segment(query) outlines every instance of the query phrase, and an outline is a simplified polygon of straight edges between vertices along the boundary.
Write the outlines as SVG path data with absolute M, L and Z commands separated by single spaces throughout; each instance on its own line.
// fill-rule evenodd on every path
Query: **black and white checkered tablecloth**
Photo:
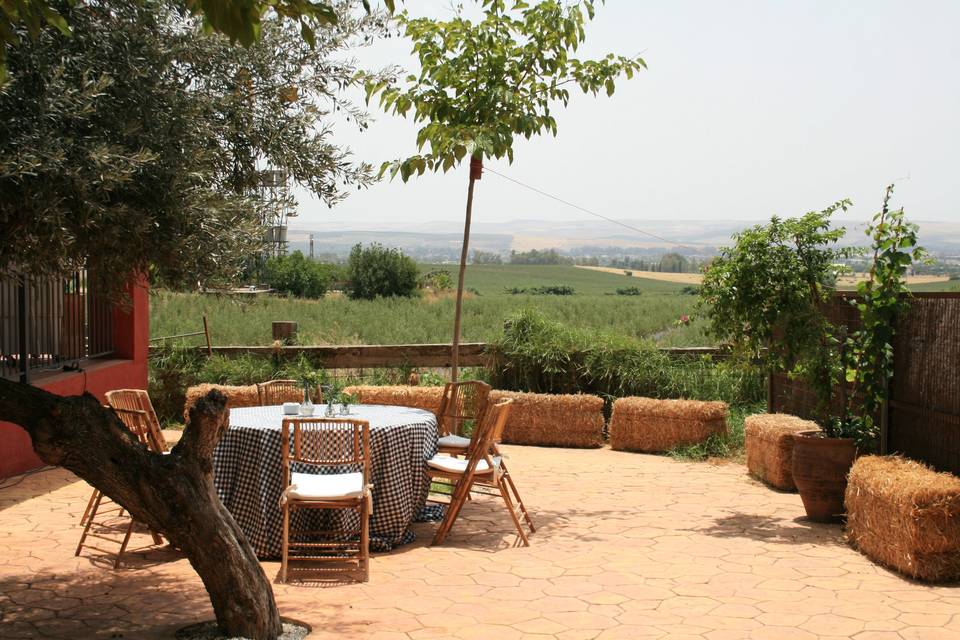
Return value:
M 246 535 L 259 557 L 271 558 L 280 556 L 282 518 L 278 502 L 283 487 L 281 445 L 282 408 L 277 406 L 230 409 L 230 427 L 214 451 L 214 480 L 220 498 Z M 371 430 L 371 481 L 373 485 L 373 511 L 370 523 L 371 550 L 384 551 L 413 540 L 414 536 L 408 527 L 425 503 L 430 484 L 425 464 L 437 451 L 437 428 L 435 416 L 427 411 L 403 407 L 371 405 L 352 406 L 350 418 L 369 421 Z M 330 518 L 333 514 L 315 513 L 322 510 L 298 510 L 290 526 L 317 530 L 316 518 Z M 325 407 L 318 404 L 315 415 L 321 416 Z M 357 517 L 346 512 L 333 517 Z

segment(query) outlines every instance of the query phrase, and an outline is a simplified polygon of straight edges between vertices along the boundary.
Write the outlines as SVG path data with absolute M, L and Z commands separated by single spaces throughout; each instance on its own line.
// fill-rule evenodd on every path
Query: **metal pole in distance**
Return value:
M 475 181 L 480 179 L 482 175 L 482 157 L 473 156 L 470 163 L 470 176 L 466 208 L 464 232 L 459 269 L 455 308 L 455 313 L 451 361 L 451 381 L 456 382 L 458 378 L 460 334 L 462 307 L 462 302 L 466 264 L 467 263 L 473 199 Z
M 20 383 L 29 383 L 29 335 L 28 312 L 29 298 L 29 285 L 25 276 L 23 276 L 18 287 L 18 314 L 19 336 L 19 366 L 20 370 L 19 379 Z

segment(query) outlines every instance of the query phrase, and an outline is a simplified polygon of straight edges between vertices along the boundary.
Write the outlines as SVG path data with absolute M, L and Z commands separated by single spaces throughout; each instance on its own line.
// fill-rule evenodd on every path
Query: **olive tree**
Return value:
M 57 6 L 71 26 L 71 36 L 47 29 L 11 48 L 7 61 L 10 78 L 0 91 L 0 278 L 20 279 L 25 274 L 58 277 L 81 265 L 92 266 L 97 285 L 117 298 L 136 273 L 176 285 L 231 276 L 246 253 L 260 246 L 257 209 L 273 205 L 253 190 L 260 162 L 269 162 L 331 204 L 341 198 L 347 185 L 365 185 L 374 178 L 372 169 L 330 142 L 329 112 L 344 105 L 339 91 L 354 81 L 356 69 L 337 55 L 355 41 L 377 35 L 384 25 L 379 16 L 350 17 L 348 3 L 338 1 L 339 27 L 318 32 L 311 46 L 289 20 L 264 20 L 259 39 L 246 48 L 232 46 L 223 36 L 202 33 L 199 20 L 183 16 L 176 4 L 163 0 L 111 0 L 107 2 Z M 193 409 L 181 443 L 164 457 L 147 451 L 93 395 L 63 398 L 31 386 L 0 379 L 0 420 L 18 424 L 30 434 L 35 451 L 45 463 L 64 466 L 105 493 L 184 552 L 206 586 L 219 624 L 226 635 L 271 640 L 282 631 L 271 585 L 239 527 L 220 502 L 212 482 L 212 451 L 228 424 L 224 396 L 212 393 Z M 365 113 L 347 104 L 350 119 L 364 127 Z
M 621 76 L 630 77 L 645 64 L 641 58 L 609 55 L 597 60 L 580 60 L 572 55 L 586 39 L 585 24 L 594 17 L 594 1 L 568 2 L 545 0 L 531 4 L 501 0 L 480 0 L 482 18 L 474 22 L 460 11 L 450 20 L 413 17 L 405 12 L 396 17 L 405 34 L 411 40 L 422 71 L 401 80 L 373 78 L 367 80 L 367 100 L 378 94 L 382 109 L 401 116 L 411 115 L 421 125 L 416 142 L 420 152 L 404 159 L 383 163 L 381 174 L 399 175 L 405 181 L 426 171 L 448 171 L 470 157 L 470 168 L 463 241 L 459 269 L 453 333 L 452 378 L 457 379 L 462 302 L 475 181 L 481 177 L 484 158 L 506 158 L 512 163 L 516 136 L 528 138 L 548 131 L 556 135 L 558 127 L 551 110 L 556 104 L 567 105 L 571 88 L 595 94 L 603 90 L 608 96 L 614 94 L 616 80 Z
M 296 23 L 303 38 L 313 45 L 317 28 L 337 23 L 340 16 L 331 2 L 311 2 L 307 0 L 249 0 L 243 3 L 232 0 L 186 0 L 185 7 L 193 15 L 202 16 L 205 27 L 228 36 L 232 42 L 238 41 L 247 47 L 259 39 L 264 22 L 272 15 L 281 17 Z M 72 35 L 71 21 L 62 3 L 45 0 L 21 0 L 0 3 L 0 63 L 0 86 L 8 79 L 6 64 L 7 49 L 18 45 L 26 39 L 37 40 L 45 27 L 55 29 L 65 36 Z M 394 7 L 394 0 L 383 0 L 385 6 L 392 11 Z M 363 5 L 370 11 L 370 0 L 363 0 Z

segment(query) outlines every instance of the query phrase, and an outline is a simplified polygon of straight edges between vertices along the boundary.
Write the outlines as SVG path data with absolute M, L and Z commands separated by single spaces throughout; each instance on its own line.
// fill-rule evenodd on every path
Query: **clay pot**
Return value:
M 856 455 L 855 441 L 850 438 L 827 438 L 819 431 L 804 431 L 794 435 L 792 473 L 809 519 L 818 522 L 837 522 L 845 516 L 844 499 L 847 483 L 847 477 Z

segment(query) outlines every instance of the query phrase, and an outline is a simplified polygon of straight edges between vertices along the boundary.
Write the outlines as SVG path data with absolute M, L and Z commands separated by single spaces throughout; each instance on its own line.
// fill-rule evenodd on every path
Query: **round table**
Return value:
M 260 558 L 274 558 L 280 555 L 282 519 L 278 501 L 283 488 L 281 445 L 282 406 L 231 408 L 228 429 L 213 452 L 214 482 L 220 498 L 244 532 Z M 427 411 L 413 408 L 375 405 L 353 405 L 349 417 L 369 421 L 371 433 L 371 481 L 373 485 L 373 510 L 370 523 L 371 550 L 384 551 L 413 540 L 409 526 L 425 503 L 430 484 L 425 462 L 437 453 L 437 425 L 435 416 Z M 314 416 L 322 416 L 326 406 L 317 405 Z

